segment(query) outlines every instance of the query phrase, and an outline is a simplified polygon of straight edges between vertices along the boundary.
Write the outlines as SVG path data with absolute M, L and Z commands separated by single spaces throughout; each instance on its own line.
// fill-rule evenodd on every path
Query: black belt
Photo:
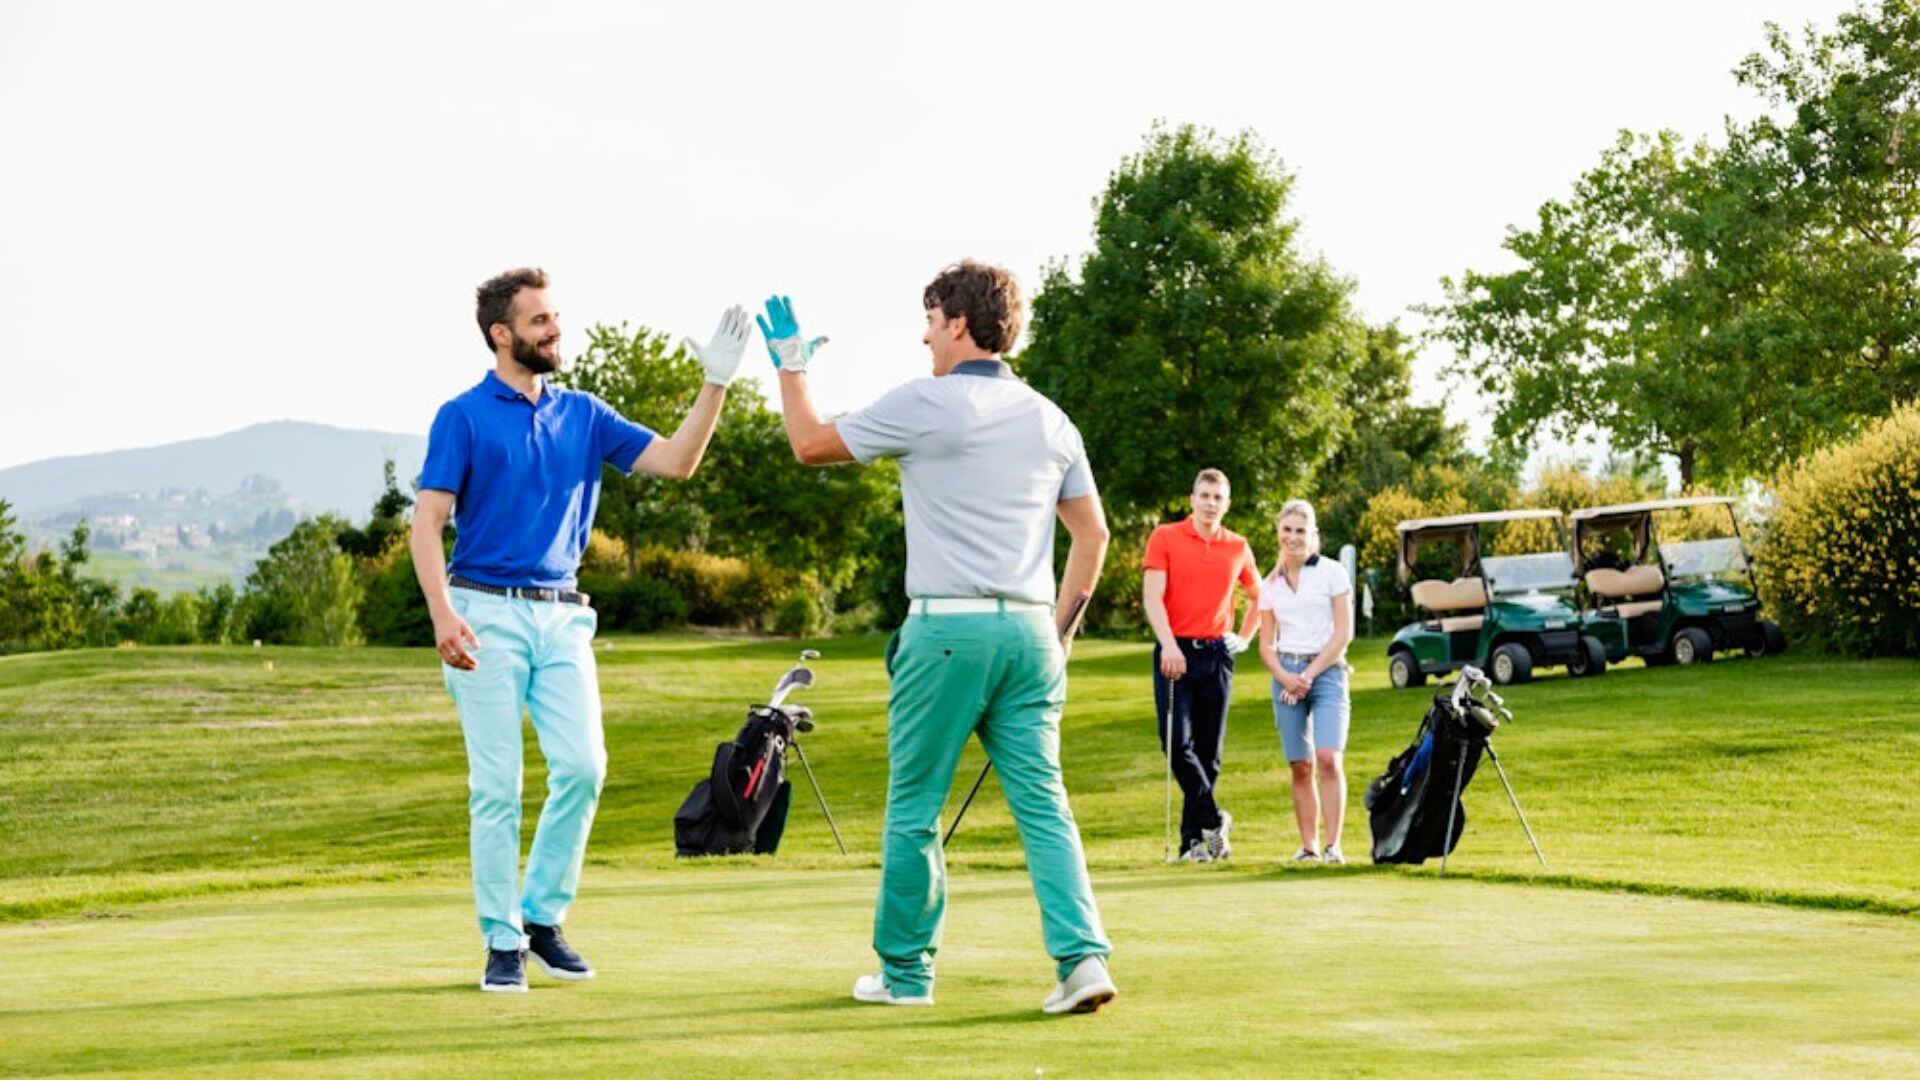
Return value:
M 503 587 L 476 582 L 456 574 L 450 577 L 450 586 L 492 595 L 529 600 L 564 603 L 590 607 L 590 595 L 576 590 L 530 587 Z
M 1188 649 L 1201 650 L 1224 648 L 1224 638 L 1220 637 L 1198 638 L 1190 638 L 1176 637 L 1176 643 L 1184 650 Z

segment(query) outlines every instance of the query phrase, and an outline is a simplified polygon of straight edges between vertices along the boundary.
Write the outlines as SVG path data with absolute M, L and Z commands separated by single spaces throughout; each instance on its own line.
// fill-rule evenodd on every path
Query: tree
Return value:
M 383 490 L 371 509 L 368 523 L 364 529 L 347 525 L 341 529 L 337 543 L 341 550 L 356 559 L 367 560 L 381 558 L 396 541 L 401 542 L 407 531 L 407 513 L 414 500 L 399 489 L 394 459 L 387 457 L 383 464 Z
M 1093 247 L 1074 276 L 1059 262 L 1048 269 L 1033 303 L 1031 344 L 1016 360 L 1023 377 L 1067 411 L 1080 427 L 1110 516 L 1118 528 L 1135 529 L 1182 510 L 1192 476 L 1203 466 L 1224 469 L 1244 504 L 1259 506 L 1303 490 L 1346 432 L 1345 394 L 1365 346 L 1362 328 L 1349 311 L 1350 284 L 1297 247 L 1298 224 L 1285 214 L 1292 177 L 1246 132 L 1227 140 L 1199 127 L 1154 127 L 1142 151 L 1121 163 L 1097 204 Z
M 1494 433 L 1515 446 L 1546 429 L 1567 437 L 1592 428 L 1606 431 L 1617 450 L 1672 456 L 1685 489 L 1702 480 L 1732 482 L 1766 473 L 1920 391 L 1920 263 L 1915 260 L 1920 225 L 1920 62 L 1913 45 L 1920 28 L 1909 3 L 1888 1 L 1842 18 L 1835 34 L 1808 31 L 1803 49 L 1770 26 L 1769 53 L 1750 56 L 1736 74 L 1788 117 L 1727 124 L 1721 147 L 1664 132 L 1649 137 L 1624 133 L 1564 199 L 1544 203 L 1532 228 L 1510 230 L 1504 246 L 1522 262 L 1518 270 L 1445 278 L 1446 302 L 1433 310 L 1437 334 L 1458 349 L 1454 376 L 1478 384 L 1498 402 Z
M 1464 467 L 1472 456 L 1460 428 L 1446 421 L 1442 407 L 1416 405 L 1411 402 L 1412 345 L 1396 325 L 1366 329 L 1365 348 L 1352 378 L 1348 401 L 1351 421 L 1350 432 L 1321 470 L 1314 496 L 1321 534 L 1328 544 L 1360 543 L 1360 524 L 1370 498 L 1382 489 L 1410 483 L 1415 469 L 1421 466 Z M 1256 538 L 1264 555 L 1272 545 L 1272 538 L 1263 534 Z
M 337 549 L 337 538 L 347 523 L 335 515 L 327 514 L 301 521 L 257 563 L 248 580 L 248 634 L 255 639 L 295 645 L 351 645 L 361 641 L 357 618 L 362 589 L 352 558 Z

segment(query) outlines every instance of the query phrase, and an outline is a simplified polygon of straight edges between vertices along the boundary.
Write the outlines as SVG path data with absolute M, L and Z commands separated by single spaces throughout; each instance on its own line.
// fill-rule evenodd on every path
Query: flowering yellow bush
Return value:
M 1920 403 L 1910 403 L 1880 421 L 1855 440 L 1816 453 L 1786 470 L 1776 481 L 1777 508 L 1765 527 L 1759 561 L 1762 588 L 1790 634 L 1815 646 L 1856 655 L 1920 655 Z

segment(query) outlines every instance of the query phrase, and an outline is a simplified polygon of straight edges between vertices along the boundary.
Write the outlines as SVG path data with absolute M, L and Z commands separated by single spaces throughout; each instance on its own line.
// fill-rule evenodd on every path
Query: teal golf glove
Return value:
M 767 342 L 772 361 L 777 369 L 788 372 L 804 372 L 815 350 L 829 340 L 824 336 L 809 340 L 804 338 L 794 315 L 791 299 L 783 296 L 772 296 L 765 302 L 766 316 L 755 316 L 761 331 Z
M 744 309 L 736 304 L 724 313 L 711 341 L 704 348 L 689 338 L 683 338 L 683 347 L 699 359 L 705 372 L 705 381 L 724 387 L 730 384 L 742 359 L 750 333 Z

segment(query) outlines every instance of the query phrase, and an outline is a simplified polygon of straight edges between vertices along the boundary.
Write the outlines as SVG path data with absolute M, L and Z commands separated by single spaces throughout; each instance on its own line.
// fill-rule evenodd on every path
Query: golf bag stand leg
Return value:
M 1443 860 L 1439 877 L 1445 877 L 1454 837 L 1454 823 L 1460 807 L 1460 799 L 1464 784 L 1464 770 L 1466 754 L 1463 748 L 1459 754 L 1456 770 L 1456 779 L 1450 803 L 1447 828 L 1443 838 Z
M 992 763 L 990 758 L 976 779 L 942 840 L 941 845 L 943 849 L 947 846 L 964 816 L 992 768 Z
M 847 851 L 834 818 L 829 809 L 820 786 L 800 743 L 796 738 L 791 744 L 799 756 L 817 800 L 830 827 L 841 855 L 846 855 Z
M 1548 865 L 1532 832 L 1512 786 L 1509 781 L 1489 739 L 1485 745 L 1487 755 L 1494 765 L 1533 851 L 1543 868 Z

